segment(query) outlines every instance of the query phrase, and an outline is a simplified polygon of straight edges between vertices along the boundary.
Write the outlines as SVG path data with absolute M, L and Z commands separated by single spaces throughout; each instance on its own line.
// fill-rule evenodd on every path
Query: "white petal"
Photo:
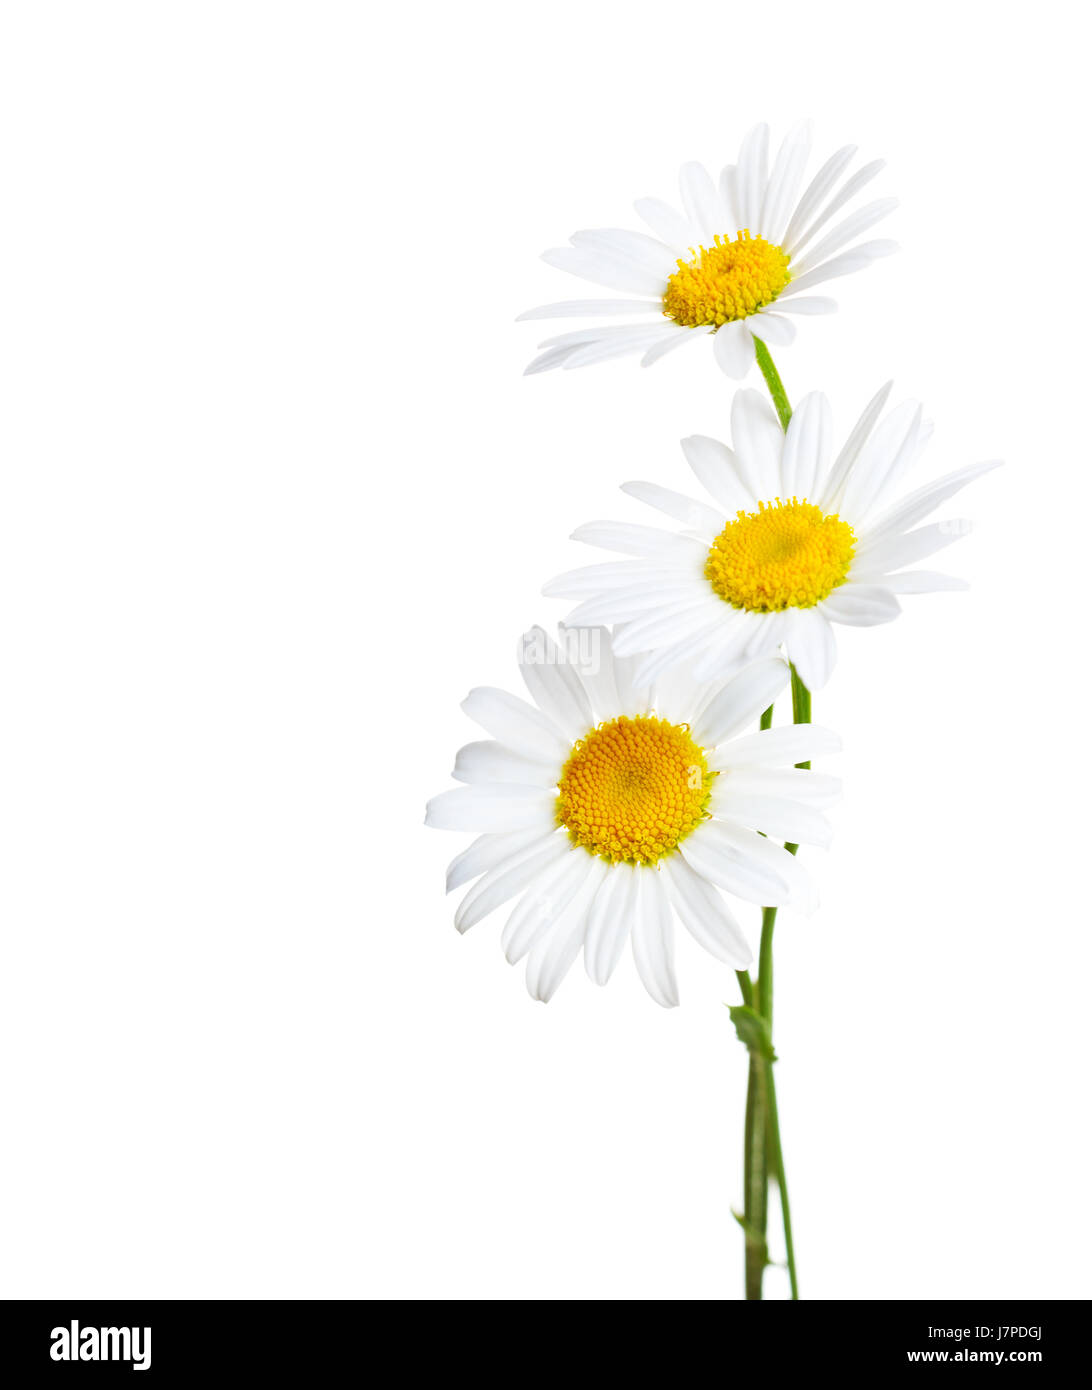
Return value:
M 881 415 L 891 390 L 893 383 L 889 380 L 873 397 L 854 426 L 845 444 L 839 453 L 822 488 L 822 496 L 819 504 L 825 512 L 836 511 L 840 502 L 844 484 L 860 453 Z
M 458 751 L 452 777 L 457 781 L 470 784 L 497 783 L 517 783 L 526 786 L 555 786 L 561 766 L 556 762 L 533 760 L 516 754 L 497 741 L 487 740 L 466 745 Z
M 660 314 L 662 310 L 662 298 L 632 300 L 616 299 L 574 300 L 552 303 L 534 308 L 518 315 L 516 321 L 523 321 L 571 317 L 608 316 L 615 314 Z
M 813 608 L 788 610 L 785 616 L 784 638 L 787 655 L 809 691 L 817 692 L 825 686 L 833 670 L 836 658 L 836 647 L 833 631 L 820 606 Z
M 838 306 L 836 300 L 826 297 L 800 295 L 802 296 L 779 298 L 777 303 L 778 311 L 784 313 L 814 316 L 837 312 Z
M 567 618 L 569 624 L 601 625 L 626 623 L 647 615 L 659 614 L 666 618 L 670 615 L 680 615 L 690 610 L 708 594 L 707 582 L 695 578 L 687 582 L 668 586 L 657 580 L 621 592 L 611 591 L 600 597 L 588 600 L 574 608 Z
M 673 325 L 673 330 L 651 346 L 642 356 L 640 366 L 645 367 L 650 366 L 678 348 L 696 343 L 700 338 L 706 336 L 692 329 Z
M 676 854 L 664 859 L 662 868 L 673 906 L 680 920 L 698 943 L 714 957 L 725 962 L 737 970 L 746 969 L 751 963 L 752 953 L 740 926 L 725 904 L 721 894 L 692 868 L 681 855 Z
M 719 609 L 720 603 L 710 592 L 688 608 L 674 608 L 668 613 L 654 613 L 628 621 L 615 637 L 614 646 L 616 654 L 631 656 L 638 653 L 653 650 L 667 642 L 695 636 L 715 627 L 720 617 Z
M 660 580 L 668 587 L 687 582 L 696 574 L 700 574 L 700 567 L 690 558 L 683 559 L 666 551 L 660 551 L 640 560 L 605 563 L 590 566 L 555 577 L 542 590 L 547 596 L 576 599 L 606 597 L 612 594 L 623 597 L 634 591 L 643 591 L 645 586 Z
M 755 359 L 754 340 L 746 325 L 745 319 L 723 324 L 714 335 L 714 356 L 718 365 L 725 374 L 735 379 L 740 379 L 745 376 Z
M 590 907 L 585 928 L 584 949 L 585 970 L 595 984 L 604 985 L 608 982 L 623 952 L 633 914 L 632 896 L 636 886 L 634 869 L 628 864 L 613 864 L 602 882 Z
M 781 497 L 814 500 L 819 479 L 825 475 L 828 468 L 833 435 L 833 423 L 829 400 L 820 392 L 812 392 L 803 398 L 795 408 L 786 432 L 781 457 Z
M 885 535 L 903 532 L 925 518 L 938 506 L 974 479 L 1001 465 L 999 459 L 964 467 L 918 489 L 893 505 L 869 524 L 868 535 L 870 541 Z
M 662 298 L 666 281 L 646 270 L 641 270 L 629 261 L 589 248 L 569 247 L 548 249 L 541 258 L 554 267 L 588 280 L 623 292 L 658 298 Z
M 646 555 L 662 549 L 678 540 L 677 534 L 664 529 L 631 523 L 600 520 L 583 524 L 570 535 L 572 539 L 615 552 L 636 555 Z
M 768 658 L 750 664 L 725 684 L 712 698 L 695 723 L 695 738 L 701 746 L 706 747 L 723 744 L 750 723 L 757 721 L 762 712 L 772 704 L 788 683 L 789 673 L 787 664 L 779 658 Z
M 692 672 L 694 679 L 706 682 L 723 682 L 737 675 L 751 661 L 746 652 L 749 629 L 744 619 L 743 610 L 731 610 L 717 632 L 701 654 L 693 661 Z
M 602 593 L 591 597 L 579 606 L 582 627 L 597 622 L 588 615 L 593 609 L 620 615 L 599 620 L 599 625 L 606 625 L 627 621 L 639 613 L 647 612 L 657 608 L 681 611 L 692 607 L 708 597 L 710 592 L 708 582 L 699 571 L 687 572 L 679 569 L 670 579 L 661 572 L 639 580 L 623 588 L 615 587 L 605 588 Z M 574 619 L 565 620 L 572 624 Z
M 677 325 L 662 322 L 629 329 L 607 327 L 599 340 L 571 350 L 561 366 L 562 370 L 572 370 L 636 353 L 642 353 L 660 343 L 676 339 Z
M 614 661 L 614 673 L 620 704 L 618 713 L 632 715 L 649 712 L 651 708 L 651 693 L 647 683 L 640 678 L 639 671 L 640 657 L 626 657 L 615 650 Z
M 584 230 L 574 233 L 570 239 L 575 246 L 611 256 L 630 263 L 637 269 L 665 282 L 676 268 L 677 258 L 671 249 L 661 241 L 646 234 L 626 229 L 607 228 Z
M 969 588 L 967 581 L 938 572 L 928 571 L 905 571 L 899 574 L 886 576 L 883 582 L 888 591 L 897 594 L 915 594 L 948 591 L 963 591 Z
M 502 932 L 501 944 L 508 962 L 513 965 L 530 950 L 538 939 L 560 916 L 586 879 L 595 860 L 581 848 L 568 848 L 568 852 L 542 873 L 541 877 L 528 888 L 511 913 Z
M 749 612 L 745 610 L 733 610 L 742 616 L 749 629 L 746 651 L 749 660 L 765 659 L 776 655 L 782 640 L 784 622 L 787 616 L 786 612 Z
M 597 625 L 583 625 L 578 628 L 565 624 L 561 628 L 570 662 L 577 670 L 592 707 L 593 721 L 597 724 L 622 712 L 615 676 L 615 665 L 609 628 Z
M 560 859 L 568 850 L 566 837 L 554 831 L 534 843 L 518 855 L 485 873 L 463 898 L 455 915 L 455 927 L 462 933 L 526 888 L 551 863 Z
M 694 236 L 693 229 L 687 220 L 676 209 L 659 199 L 641 198 L 634 203 L 635 209 L 657 237 L 670 246 L 682 257 L 689 259 L 689 252 L 697 247 L 692 247 Z
M 841 741 L 837 735 L 820 726 L 809 724 L 779 726 L 734 739 L 718 749 L 717 766 L 728 770 L 761 769 L 807 762 L 824 755 L 836 753 L 841 749 Z
M 901 608 L 897 600 L 887 587 L 849 583 L 838 587 L 818 606 L 830 620 L 853 626 L 871 626 L 891 621 L 899 615 Z
M 783 767 L 762 767 L 733 770 L 716 779 L 714 786 L 714 799 L 727 807 L 731 799 L 738 794 L 786 799 L 822 811 L 836 804 L 841 795 L 841 778 L 793 766 Z M 767 730 L 753 736 L 760 738 L 763 732 L 772 734 L 775 730 Z M 813 726 L 797 725 L 789 727 L 805 729 Z M 755 821 L 758 829 L 764 827 Z
M 587 733 L 593 722 L 590 702 L 577 674 L 570 667 L 557 644 L 541 627 L 537 626 L 524 633 L 519 645 L 518 659 L 522 677 L 537 706 L 566 737 L 573 741 Z
M 716 641 L 729 649 L 735 662 L 734 669 L 717 676 L 711 668 L 699 678 L 708 683 L 701 709 L 707 708 L 717 697 L 722 686 L 742 672 L 743 668 L 755 661 L 776 655 L 778 638 L 767 636 L 776 625 L 777 614 L 751 612 L 726 604 Z M 713 652 L 710 661 L 715 661 L 717 655 Z
M 790 345 L 795 339 L 797 329 L 792 321 L 782 315 L 763 310 L 747 318 L 747 324 L 750 332 L 768 345 L 777 347 Z
M 830 825 L 819 811 L 788 799 L 739 792 L 722 798 L 718 813 L 732 818 L 767 835 L 798 844 L 813 844 L 824 848 L 829 847 L 832 836 Z
M 855 527 L 859 527 L 876 505 L 895 488 L 920 451 L 922 412 L 921 405 L 911 399 L 897 407 L 881 422 L 865 443 L 845 482 L 840 501 L 840 511 Z
M 631 938 L 633 954 L 638 973 L 650 996 L 663 1007 L 669 1008 L 678 1006 L 678 994 L 674 968 L 673 929 L 670 905 L 659 873 L 655 868 L 643 867 L 635 871 L 637 890 L 633 907 Z
M 824 282 L 864 269 L 875 260 L 898 251 L 898 244 L 890 240 L 873 240 L 838 255 L 792 280 L 779 297 L 779 307 L 784 307 L 783 301 L 798 292 Z
M 756 831 L 728 819 L 704 823 L 716 827 L 722 842 L 734 840 L 742 854 L 783 879 L 789 888 L 790 900 L 788 904 L 772 903 L 768 905 L 789 905 L 806 914 L 813 912 L 818 904 L 814 885 L 804 864 L 774 839 L 763 836 Z
M 470 692 L 461 706 L 465 713 L 495 738 L 516 752 L 537 761 L 560 756 L 563 760 L 568 755 L 570 740 L 565 739 L 562 731 L 541 711 L 518 697 L 500 689 L 489 687 L 477 687 Z
M 585 566 L 562 574 L 545 583 L 542 591 L 545 596 L 578 599 L 609 589 L 624 589 L 646 577 L 646 568 L 640 561 L 618 561 Z
M 682 166 L 679 175 L 679 186 L 685 214 L 704 246 L 712 246 L 715 235 L 727 231 L 724 223 L 725 213 L 711 177 L 705 167 L 695 161 Z
M 543 340 L 538 345 L 543 348 L 591 349 L 610 345 L 625 346 L 636 351 L 651 338 L 675 331 L 675 325 L 666 323 L 661 317 L 654 322 L 597 325 L 568 331 Z
M 743 389 L 736 392 L 732 402 L 731 415 L 732 437 L 738 468 L 749 490 L 756 499 L 768 500 L 775 495 L 780 483 L 780 467 L 784 435 L 772 406 L 766 398 L 756 390 Z
M 884 575 L 930 556 L 968 534 L 972 524 L 965 520 L 949 520 L 924 526 L 903 535 L 885 536 L 859 547 L 854 562 L 854 582 L 863 582 L 866 575 Z
M 811 122 L 803 121 L 794 126 L 785 137 L 776 158 L 766 191 L 758 228 L 761 235 L 772 243 L 781 245 L 811 147 Z
M 737 163 L 735 180 L 736 210 L 739 221 L 739 230 L 751 230 L 757 235 L 767 183 L 769 128 L 765 123 L 756 125 L 744 138 Z
M 838 211 L 863 188 L 886 166 L 884 160 L 878 159 L 864 166 L 847 180 L 842 187 L 796 239 L 791 249 L 792 256 L 798 256 L 802 250 L 831 218 Z
M 655 683 L 654 698 L 657 712 L 672 723 L 692 725 L 707 701 L 709 691 L 695 680 L 689 670 L 674 666 L 659 677 Z
M 723 528 L 725 521 L 724 515 L 706 504 L 650 482 L 634 481 L 621 484 L 622 491 L 671 517 L 690 529 L 699 530 L 715 535 Z
M 581 885 L 564 910 L 535 943 L 529 954 L 526 971 L 526 984 L 531 997 L 546 1003 L 551 999 L 578 955 L 583 944 L 588 910 L 608 870 L 605 862 L 587 855 L 590 866 Z
M 818 171 L 800 199 L 787 227 L 781 244 L 792 254 L 795 252 L 801 233 L 808 225 L 825 196 L 834 185 L 856 152 L 856 146 L 847 145 L 835 152 Z
M 766 906 L 787 906 L 797 898 L 792 869 L 792 857 L 774 842 L 765 840 L 755 832 L 741 828 L 724 821 L 710 820 L 704 822 L 680 844 L 679 849 L 684 859 L 695 872 L 724 890 L 746 901 Z M 771 862 L 768 849 L 776 849 L 787 863 Z
M 524 371 L 525 376 L 538 374 L 563 367 L 574 349 L 569 347 L 554 347 L 542 353 L 531 361 Z
M 704 628 L 690 634 L 684 638 L 646 653 L 639 659 L 638 672 L 641 679 L 654 686 L 677 667 L 689 667 L 701 657 L 717 636 L 717 628 Z
M 555 793 L 536 787 L 526 787 L 513 784 L 495 784 L 484 786 L 464 786 L 442 793 L 427 803 L 425 824 L 435 828 L 471 831 L 505 831 L 536 827 L 546 829 L 552 824 L 556 798 Z
M 718 180 L 718 189 L 726 218 L 725 227 L 729 229 L 738 230 L 742 227 L 737 211 L 736 178 L 736 166 L 728 165 L 723 168 Z
M 734 452 L 721 442 L 706 436 L 694 435 L 682 440 L 681 445 L 687 461 L 696 476 L 709 495 L 723 508 L 725 515 L 721 519 L 721 526 L 739 511 L 753 509 L 757 500 L 743 479 L 738 469 Z
M 892 197 L 877 200 L 858 210 L 843 220 L 802 257 L 792 263 L 794 275 L 803 275 L 840 250 L 855 238 L 887 216 L 898 206 L 898 199 Z
M 500 864 L 510 860 L 529 845 L 541 838 L 543 831 L 538 827 L 518 831 L 501 833 L 488 833 L 481 835 L 451 861 L 446 871 L 446 892 L 450 892 Z

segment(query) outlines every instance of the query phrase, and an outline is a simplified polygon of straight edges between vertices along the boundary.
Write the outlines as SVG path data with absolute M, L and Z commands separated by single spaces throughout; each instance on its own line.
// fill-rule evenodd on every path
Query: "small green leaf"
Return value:
M 740 1041 L 745 1045 L 750 1053 L 760 1056 L 771 1062 L 776 1061 L 769 1024 L 755 1009 L 748 1005 L 729 1006 L 729 1013 Z

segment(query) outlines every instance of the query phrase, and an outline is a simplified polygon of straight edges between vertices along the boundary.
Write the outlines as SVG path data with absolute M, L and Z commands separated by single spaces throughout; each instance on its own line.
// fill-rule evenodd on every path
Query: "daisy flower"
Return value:
M 784 433 L 766 397 L 753 390 L 737 391 L 731 410 L 732 447 L 697 435 L 681 442 L 685 456 L 710 500 L 698 500 L 647 482 L 624 483 L 623 490 L 683 525 L 680 531 L 599 520 L 579 528 L 572 537 L 633 558 L 576 569 L 548 583 L 545 594 L 582 601 L 565 621 L 573 625 L 622 624 L 613 645 L 620 657 L 643 653 L 638 675 L 648 680 L 679 662 L 688 664 L 697 680 L 724 676 L 743 664 L 782 650 L 812 692 L 827 682 L 836 659 L 833 625 L 869 626 L 893 620 L 901 611 L 897 595 L 966 588 L 962 581 L 929 570 L 907 569 L 967 533 L 968 521 L 918 524 L 966 484 L 998 464 L 994 461 L 967 466 L 900 497 L 899 486 L 930 435 L 917 402 L 907 401 L 881 419 L 891 383 L 872 399 L 832 463 L 833 427 L 829 403 L 821 392 L 804 397 Z
M 568 301 L 540 307 L 521 315 L 521 319 L 622 315 L 638 320 L 579 330 L 545 340 L 527 373 L 578 367 L 639 351 L 646 366 L 684 344 L 711 335 L 715 359 L 727 375 L 741 379 L 755 359 L 754 337 L 776 347 L 791 343 L 796 333 L 790 314 L 820 314 L 836 310 L 835 301 L 809 293 L 815 286 L 860 269 L 897 248 L 890 240 L 850 244 L 897 206 L 893 197 L 871 201 L 830 226 L 832 220 L 885 165 L 876 159 L 842 181 L 857 149 L 846 145 L 827 160 L 799 195 L 812 140 L 808 122 L 791 129 L 768 170 L 769 127 L 756 125 L 742 142 L 737 164 L 724 169 L 717 184 L 700 163 L 684 164 L 679 177 L 682 212 L 657 199 L 639 199 L 634 206 L 652 234 L 622 228 L 574 232 L 570 247 L 548 250 L 542 258 L 553 266 L 634 297 Z
M 746 939 L 718 889 L 755 904 L 814 908 L 814 893 L 801 863 L 777 841 L 827 845 L 830 829 L 821 812 L 837 796 L 838 779 L 793 766 L 839 747 L 833 734 L 809 724 L 743 734 L 785 687 L 789 668 L 778 658 L 755 662 L 726 682 L 699 685 L 674 673 L 651 688 L 635 679 L 632 661 L 616 656 L 608 630 L 561 631 L 561 646 L 536 627 L 521 640 L 520 667 L 533 704 L 496 688 L 474 689 L 462 707 L 492 738 L 460 749 L 452 776 L 464 784 L 429 801 L 426 824 L 480 835 L 452 861 L 447 874 L 448 892 L 476 880 L 459 904 L 454 921 L 460 933 L 513 899 L 501 939 L 509 963 L 526 958 L 526 984 L 533 998 L 549 1001 L 582 948 L 588 975 L 605 985 L 630 938 L 637 971 L 649 994 L 665 1008 L 678 1004 L 673 960 L 675 916 L 710 954 L 740 970 L 752 959 Z

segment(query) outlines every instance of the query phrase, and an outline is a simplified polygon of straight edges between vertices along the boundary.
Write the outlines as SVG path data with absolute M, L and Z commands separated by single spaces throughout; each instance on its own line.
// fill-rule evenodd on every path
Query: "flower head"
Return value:
M 647 482 L 626 483 L 622 489 L 682 524 L 682 531 L 597 521 L 579 528 L 573 537 L 634 558 L 573 570 L 546 585 L 546 594 L 581 601 L 566 619 L 570 624 L 620 623 L 615 652 L 628 658 L 641 653 L 638 671 L 644 680 L 683 662 L 698 679 L 722 678 L 747 662 L 782 650 L 810 690 L 824 686 L 836 660 L 832 624 L 868 626 L 892 620 L 901 611 L 897 595 L 966 587 L 961 581 L 931 571 L 906 569 L 967 533 L 970 523 L 955 521 L 918 525 L 945 500 L 996 463 L 973 464 L 900 497 L 898 488 L 930 435 L 917 402 L 909 401 L 882 417 L 890 383 L 871 401 L 836 458 L 832 458 L 833 425 L 827 397 L 815 392 L 801 401 L 784 433 L 764 396 L 752 390 L 737 391 L 732 408 L 732 448 L 700 435 L 683 440 L 683 453 L 711 500 L 697 500 Z
M 796 331 L 787 314 L 819 314 L 835 310 L 834 300 L 803 293 L 824 282 L 858 270 L 896 247 L 884 239 L 850 245 L 896 206 L 893 198 L 882 198 L 857 209 L 831 227 L 830 221 L 884 166 L 877 159 L 839 183 L 857 151 L 845 145 L 826 161 L 800 195 L 810 148 L 810 127 L 803 122 L 787 134 L 770 170 L 768 166 L 769 127 L 757 125 L 743 140 L 737 164 L 724 169 L 717 185 L 703 166 L 690 162 L 679 171 L 682 212 L 656 199 L 639 199 L 634 207 L 653 234 L 623 229 L 601 229 L 574 233 L 569 246 L 544 253 L 549 264 L 637 298 L 568 301 L 530 310 L 522 319 L 619 314 L 654 317 L 571 332 L 544 341 L 528 372 L 576 367 L 639 351 L 645 366 L 700 336 L 712 336 L 715 359 L 728 375 L 742 378 L 755 358 L 754 337 L 776 346 L 791 343 Z
M 454 916 L 460 932 L 514 899 L 501 939 L 509 962 L 527 958 L 527 986 L 533 997 L 548 1001 L 581 950 L 591 979 L 606 984 L 629 938 L 639 975 L 653 999 L 667 1008 L 678 1003 L 673 961 L 674 916 L 713 955 L 740 970 L 751 961 L 749 946 L 718 888 L 754 904 L 813 907 L 813 890 L 802 866 L 777 840 L 826 845 L 830 830 L 820 811 L 837 796 L 837 779 L 793 766 L 838 748 L 836 737 L 811 724 L 745 733 L 785 686 L 789 668 L 777 657 L 754 663 L 727 681 L 701 685 L 675 674 L 651 687 L 635 679 L 634 662 L 617 656 L 607 629 L 562 630 L 560 645 L 535 627 L 521 641 L 520 667 L 534 704 L 497 689 L 472 690 L 462 708 L 493 737 L 460 749 L 452 776 L 466 784 L 431 800 L 425 821 L 435 827 L 479 832 L 479 838 L 448 867 L 448 891 L 476 879 Z

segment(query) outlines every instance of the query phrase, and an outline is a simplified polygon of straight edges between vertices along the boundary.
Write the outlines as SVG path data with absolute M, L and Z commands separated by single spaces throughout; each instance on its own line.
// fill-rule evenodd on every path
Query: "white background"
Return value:
M 464 839 L 421 828 L 424 799 L 444 787 L 456 746 L 479 735 L 457 707 L 472 684 L 517 686 L 516 635 L 565 611 L 537 594 L 543 579 L 592 555 L 564 538 L 591 517 L 641 518 L 615 486 L 633 476 L 687 488 L 679 436 L 726 433 L 731 388 L 706 351 L 525 379 L 521 369 L 553 326 L 513 323 L 521 308 L 585 292 L 536 256 L 580 226 L 633 225 L 632 198 L 673 195 L 680 162 L 728 163 L 752 122 L 815 118 L 818 156 L 849 140 L 890 161 L 875 194 L 898 193 L 901 254 L 835 286 L 840 315 L 807 321 L 780 361 L 791 394 L 826 388 L 842 434 L 883 379 L 925 400 L 937 430 L 918 481 L 984 457 L 1009 462 L 947 507 L 977 529 L 944 557 L 973 591 L 908 599 L 898 624 L 842 634 L 840 664 L 815 716 L 843 733 L 845 793 L 830 854 L 811 853 L 824 904 L 810 921 L 785 914 L 778 936 L 779 1081 L 803 1294 L 815 1298 L 1087 1297 L 1088 1173 L 1088 567 L 1086 49 L 1072 4 L 641 4 L 6 4 L 0 18 L 0 550 L 3 1170 L 0 1292 L 7 1296 L 337 1296 L 496 1299 L 734 1299 L 741 1295 L 740 1141 L 745 1061 L 722 1004 L 735 998 L 731 973 L 680 939 L 681 1009 L 664 1013 L 645 996 L 628 959 L 605 991 L 575 970 L 548 1008 L 532 1003 L 500 952 L 497 919 L 457 937 L 441 873 Z

